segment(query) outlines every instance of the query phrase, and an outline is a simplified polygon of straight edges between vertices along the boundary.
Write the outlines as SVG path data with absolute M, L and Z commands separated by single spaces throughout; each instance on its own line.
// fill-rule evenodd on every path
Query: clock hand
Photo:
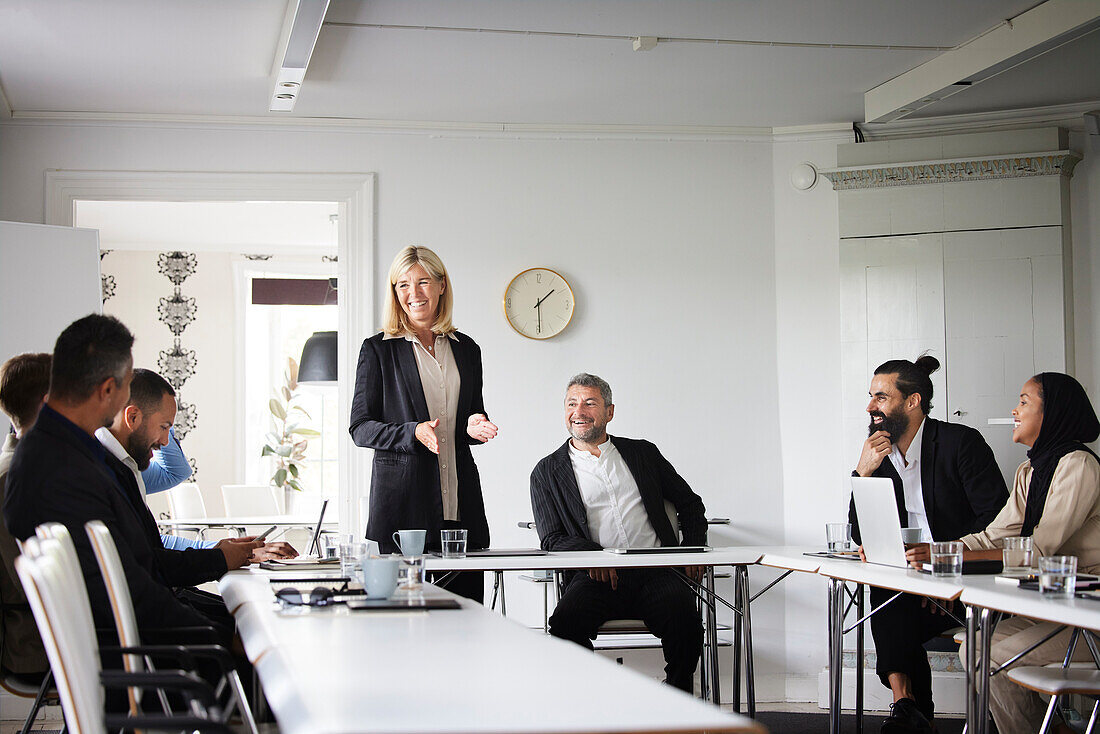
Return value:
M 535 305 L 536 308 L 540 307 L 541 303 L 547 299 L 556 289 L 552 289 L 551 291 L 546 294 L 543 298 L 538 300 Z

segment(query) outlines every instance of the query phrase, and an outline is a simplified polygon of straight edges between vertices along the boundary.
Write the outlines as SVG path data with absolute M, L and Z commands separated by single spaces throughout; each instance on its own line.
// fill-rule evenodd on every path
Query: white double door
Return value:
M 1037 371 L 1067 371 L 1062 227 L 1042 227 L 842 239 L 841 252 L 843 333 L 842 338 L 846 450 L 854 466 L 867 431 L 867 389 L 875 367 L 892 358 L 914 359 L 926 350 L 944 365 L 934 376 L 933 417 L 972 426 L 985 436 L 1008 483 L 1027 449 L 1012 442 L 1009 420 L 1023 383 Z

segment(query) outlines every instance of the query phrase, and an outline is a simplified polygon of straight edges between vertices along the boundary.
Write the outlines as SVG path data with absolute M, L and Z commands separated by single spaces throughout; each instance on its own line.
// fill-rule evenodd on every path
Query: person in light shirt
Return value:
M 1029 447 L 1028 459 L 1017 468 L 1010 500 L 987 528 L 962 537 L 964 560 L 1001 560 L 1004 538 L 1021 536 L 1033 538 L 1033 566 L 1039 556 L 1068 555 L 1078 557 L 1078 572 L 1100 574 L 1100 461 L 1087 445 L 1100 438 L 1100 423 L 1085 391 L 1078 381 L 1065 373 L 1045 372 L 1030 378 L 1021 389 L 1018 405 L 1012 412 L 1014 418 L 1013 441 Z M 1036 646 L 1007 667 L 1040 666 L 1064 661 L 1073 630 L 1067 628 L 1058 633 L 1060 625 L 1014 616 L 999 623 L 993 633 L 989 659 L 999 669 L 1022 652 Z M 990 709 L 1000 734 L 1015 734 L 1038 731 L 1047 708 L 1040 695 L 1013 683 L 1004 672 L 990 678 Z M 929 558 L 927 545 L 909 547 L 906 557 L 916 565 Z M 1087 646 L 1081 643 L 1076 646 L 1073 660 L 1093 662 Z M 1069 726 L 1059 722 L 1052 731 L 1072 732 Z
M 933 388 L 930 375 L 939 367 L 938 359 L 925 355 L 913 362 L 899 358 L 878 366 L 871 382 L 867 410 L 871 421 L 854 476 L 888 477 L 893 481 L 901 527 L 919 527 L 926 541 L 950 541 L 987 526 L 1002 508 L 1009 494 L 991 449 L 977 430 L 962 424 L 939 421 L 928 416 L 932 408 Z M 887 603 L 896 592 L 871 586 L 870 599 L 875 611 L 870 621 L 877 654 L 876 671 L 883 685 L 891 689 L 894 702 L 881 730 L 885 734 L 931 731 L 934 712 L 931 671 L 923 643 L 957 624 L 922 597 L 907 594 Z M 848 511 L 855 541 L 860 542 L 858 520 L 853 500 Z
M 572 378 L 567 386 L 565 404 L 566 425 L 570 438 L 557 450 L 537 463 L 530 480 L 531 501 L 542 548 L 547 551 L 594 550 L 609 547 L 705 546 L 707 530 L 704 503 L 651 442 L 609 436 L 605 428 L 615 415 L 610 386 L 598 376 L 582 373 Z M 702 626 L 694 595 L 674 568 L 598 568 L 572 574 L 549 622 L 550 634 L 590 648 L 600 626 L 610 619 L 640 618 L 662 642 L 667 683 L 690 693 L 702 648 Z M 665 510 L 665 501 L 675 506 L 680 535 Z M 701 567 L 691 567 L 684 571 L 696 582 L 702 575 Z

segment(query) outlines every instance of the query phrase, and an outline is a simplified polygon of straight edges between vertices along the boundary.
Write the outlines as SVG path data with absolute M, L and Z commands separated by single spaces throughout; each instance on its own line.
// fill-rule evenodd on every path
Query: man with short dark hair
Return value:
M 93 519 L 104 521 L 114 539 L 131 593 L 138 625 L 145 628 L 215 626 L 223 643 L 230 644 L 234 630 L 231 617 L 212 617 L 202 613 L 173 590 L 217 579 L 228 570 L 246 564 L 257 542 L 223 543 L 218 549 L 169 551 L 162 547 L 154 520 L 138 490 L 132 472 L 95 439 L 95 430 L 110 424 L 129 399 L 132 374 L 132 334 L 115 318 L 94 314 L 73 322 L 58 337 L 53 355 L 49 396 L 33 428 L 20 440 L 10 468 L 3 511 L 8 530 L 20 540 L 33 536 L 38 525 L 50 521 L 64 523 L 74 540 L 97 625 L 113 627 L 113 615 L 97 562 L 83 525 Z
M 930 376 L 939 366 L 938 359 L 925 355 L 912 362 L 902 359 L 889 361 L 877 367 L 869 389 L 870 400 L 866 409 L 871 419 L 868 432 L 854 476 L 888 477 L 893 481 L 901 527 L 921 528 L 922 542 L 956 540 L 969 533 L 984 529 L 1004 506 L 1009 494 L 991 449 L 977 430 L 962 424 L 942 422 L 928 416 L 932 406 L 933 388 Z M 931 733 L 934 713 L 931 671 L 923 644 L 957 624 L 925 598 L 906 594 L 887 604 L 894 592 L 871 586 L 870 595 L 875 612 L 870 621 L 877 654 L 877 672 L 883 684 L 892 690 L 894 702 L 881 730 L 885 734 Z M 860 542 L 857 516 L 853 499 L 848 510 L 855 540 Z
M 583 373 L 571 378 L 566 390 L 565 415 L 569 440 L 537 464 L 530 479 L 531 500 L 543 550 L 596 550 L 606 547 L 681 546 L 680 538 L 665 508 L 666 501 L 674 505 L 684 545 L 706 545 L 707 527 L 703 502 L 650 441 L 609 437 L 605 427 L 615 415 L 610 386 L 598 376 Z M 694 595 L 674 568 L 598 568 L 572 574 L 550 621 L 550 634 L 590 648 L 600 626 L 612 618 L 640 618 L 661 641 L 665 659 L 666 683 L 692 693 L 694 673 L 702 650 L 702 626 Z M 702 568 L 692 567 L 685 570 L 695 581 L 701 577 Z
M 50 667 L 31 611 L 14 567 L 14 560 L 20 554 L 16 541 L 0 521 L 0 555 L 4 568 L 0 573 L 0 651 L 0 668 L 28 684 L 37 685 Z M 14 432 L 7 435 L 0 453 L 0 507 L 4 501 L 7 476 L 19 440 L 35 423 L 48 391 L 51 359 L 49 354 L 22 354 L 8 360 L 0 369 L 0 410 L 11 419 Z

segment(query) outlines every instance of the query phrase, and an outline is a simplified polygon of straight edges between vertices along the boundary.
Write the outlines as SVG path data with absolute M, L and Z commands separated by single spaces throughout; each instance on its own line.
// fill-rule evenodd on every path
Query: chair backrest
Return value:
M 157 520 L 162 519 L 166 517 L 170 517 L 172 513 L 171 505 L 167 491 L 146 495 L 146 502 L 150 511 Z
M 75 603 L 83 606 L 90 617 L 92 615 L 88 599 L 86 583 L 77 553 L 71 536 L 66 526 L 56 522 L 48 522 L 37 526 L 35 531 L 37 538 L 44 540 L 49 539 L 54 540 L 58 543 L 57 557 L 71 587 L 85 590 L 83 594 L 74 594 Z
M 222 485 L 222 492 L 226 517 L 267 516 L 282 514 L 275 487 L 268 485 Z
M 67 730 L 72 734 L 105 734 L 103 716 L 105 701 L 99 679 L 100 669 L 98 645 L 84 585 L 73 589 L 65 569 L 60 541 L 53 538 L 32 538 L 24 542 L 24 553 L 15 560 L 15 567 L 28 599 L 47 653 L 63 709 Z M 76 603 L 82 596 L 85 604 Z
M 109 530 L 102 521 L 94 520 L 85 524 L 85 529 L 94 552 L 107 591 L 120 644 L 124 647 L 136 647 L 141 645 L 140 637 L 132 600 L 118 552 Z M 123 660 L 125 669 L 130 672 L 140 672 L 145 670 L 139 655 L 124 655 Z
M 204 518 L 208 516 L 201 492 L 197 484 L 193 482 L 186 482 L 173 487 L 166 492 L 171 512 L 173 518 Z

